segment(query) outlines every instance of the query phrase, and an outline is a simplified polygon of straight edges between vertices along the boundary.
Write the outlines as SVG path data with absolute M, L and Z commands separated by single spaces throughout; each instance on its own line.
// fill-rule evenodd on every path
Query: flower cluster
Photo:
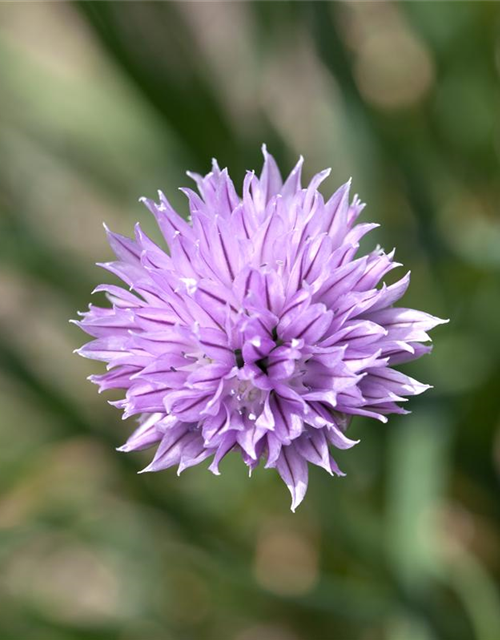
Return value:
M 101 265 L 124 281 L 129 288 L 101 284 L 95 290 L 107 292 L 111 308 L 91 306 L 77 324 L 95 339 L 77 351 L 83 356 L 108 363 L 107 373 L 90 377 L 102 389 L 126 389 L 125 399 L 114 403 L 127 416 L 138 415 L 140 425 L 120 451 L 134 451 L 158 445 L 152 463 L 143 471 L 158 471 L 177 464 L 180 471 L 211 457 L 210 471 L 218 475 L 220 459 L 233 450 L 239 453 L 251 471 L 264 458 L 266 468 L 276 468 L 292 493 L 292 510 L 303 500 L 308 483 L 308 462 L 322 467 L 331 474 L 343 475 L 331 455 L 331 448 L 346 449 L 356 444 L 344 434 L 353 415 L 369 416 L 386 422 L 386 414 L 405 413 L 398 403 L 429 388 L 393 368 L 429 352 L 427 331 L 444 321 L 419 311 L 393 306 L 409 286 L 409 273 L 390 286 L 378 283 L 398 264 L 380 248 L 358 258 L 359 240 L 377 225 L 355 223 L 364 205 L 356 198 L 349 200 L 350 183 L 341 186 L 326 203 L 318 188 L 330 171 L 319 172 L 304 189 L 301 185 L 302 157 L 283 184 L 277 165 L 264 147 L 264 166 L 259 178 L 251 171 L 245 177 L 241 198 L 237 193 L 226 169 L 220 170 L 215 160 L 208 176 L 192 175 L 200 193 L 183 189 L 189 201 L 190 222 L 181 219 L 161 192 L 158 203 L 142 199 L 155 216 L 168 247 L 168 254 L 136 226 L 134 240 L 106 231 L 117 260 Z

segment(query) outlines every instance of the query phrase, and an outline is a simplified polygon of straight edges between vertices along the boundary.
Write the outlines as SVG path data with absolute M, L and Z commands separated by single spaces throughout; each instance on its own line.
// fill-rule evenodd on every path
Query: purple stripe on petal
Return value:
M 303 456 L 298 453 L 294 444 L 282 448 L 281 453 L 276 463 L 276 467 L 282 479 L 288 487 L 292 497 L 291 510 L 294 512 L 304 498 L 307 490 L 308 480 L 308 470 L 307 463 Z

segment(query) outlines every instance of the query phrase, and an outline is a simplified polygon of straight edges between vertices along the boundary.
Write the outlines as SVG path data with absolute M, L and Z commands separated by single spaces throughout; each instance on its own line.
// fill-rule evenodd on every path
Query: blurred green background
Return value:
M 500 467 L 500 4 L 484 2 L 323 2 L 225 3 L 0 3 L 0 423 L 0 639 L 10 640 L 499 640 L 500 508 L 497 489 Z M 336 480 L 313 468 L 308 496 L 296 515 L 290 514 L 288 491 L 275 473 L 258 470 L 250 481 L 239 458 L 225 461 L 221 478 L 203 468 L 136 476 L 150 455 L 115 453 L 132 429 L 85 378 L 100 366 L 71 354 L 86 338 L 67 321 L 89 305 L 91 288 L 110 277 L 93 263 L 111 258 L 101 223 L 129 236 L 137 219 L 154 235 L 153 221 L 136 199 L 162 189 L 183 212 L 187 208 L 176 188 L 190 184 L 184 170 L 207 171 L 214 155 L 240 185 L 245 169 L 261 169 L 260 144 L 265 141 L 287 173 L 300 153 L 306 157 L 306 176 L 332 165 L 326 193 L 353 175 L 355 189 L 368 204 L 362 220 L 383 223 L 366 243 L 397 247 L 397 256 L 414 275 L 405 303 L 452 320 L 434 331 L 435 353 L 403 369 L 435 388 L 411 403 L 412 415 L 392 418 L 387 426 L 357 418 L 350 433 L 362 443 L 336 457 L 348 477 Z

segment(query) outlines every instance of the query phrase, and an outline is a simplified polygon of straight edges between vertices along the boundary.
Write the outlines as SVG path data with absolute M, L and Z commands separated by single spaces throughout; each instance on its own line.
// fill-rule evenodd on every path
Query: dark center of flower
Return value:
M 268 355 L 254 361 L 254 363 L 263 373 L 267 375 L 267 371 L 269 364 L 269 359 Z M 278 337 L 277 331 L 277 327 L 272 328 L 271 337 L 275 344 L 270 351 L 269 355 L 273 353 L 274 350 L 284 344 L 284 341 Z M 243 356 L 242 349 L 238 348 L 233 351 L 235 357 L 236 365 L 239 369 L 243 368 L 245 364 L 245 361 Z
M 267 357 L 265 357 L 255 361 L 255 365 L 265 374 L 267 375 L 267 369 L 269 362 Z
M 235 357 L 236 361 L 236 364 L 238 368 L 242 368 L 244 365 L 244 360 L 242 354 L 242 350 L 240 349 L 235 349 L 234 352 Z
M 274 327 L 272 330 L 272 338 L 275 343 L 276 348 L 277 347 L 278 347 L 285 343 L 278 337 L 277 331 L 277 327 Z

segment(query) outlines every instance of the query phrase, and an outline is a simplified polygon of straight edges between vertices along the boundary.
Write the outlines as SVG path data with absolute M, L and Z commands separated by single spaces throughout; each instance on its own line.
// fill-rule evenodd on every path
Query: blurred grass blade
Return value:
M 77 2 L 76 5 L 110 56 L 163 119 L 166 125 L 178 136 L 198 168 L 204 167 L 217 149 L 222 160 L 238 158 L 238 132 L 233 129 L 205 71 L 205 61 L 182 17 L 181 12 L 175 3 L 109 3 Z

